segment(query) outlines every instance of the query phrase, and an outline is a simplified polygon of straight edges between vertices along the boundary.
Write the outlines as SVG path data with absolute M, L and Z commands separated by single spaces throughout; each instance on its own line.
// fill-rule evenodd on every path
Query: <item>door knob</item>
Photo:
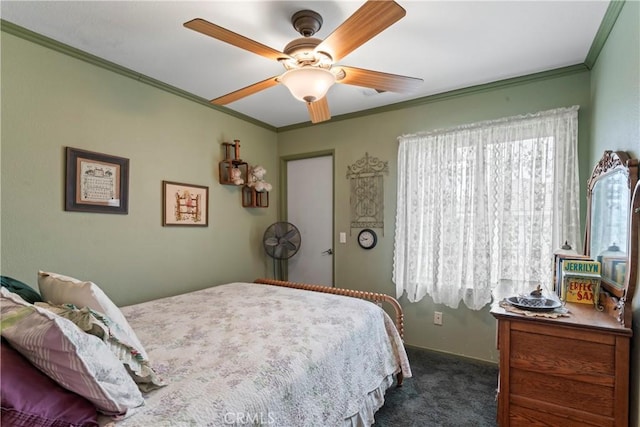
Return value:
M 322 254 L 326 254 L 331 255 L 333 254 L 333 250 L 330 248 L 322 252 Z

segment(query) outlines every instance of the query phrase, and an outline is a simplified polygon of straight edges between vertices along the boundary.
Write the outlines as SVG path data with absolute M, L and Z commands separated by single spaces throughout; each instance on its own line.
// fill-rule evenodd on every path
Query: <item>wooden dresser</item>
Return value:
M 628 426 L 629 410 L 629 367 L 631 330 L 609 315 L 596 311 L 591 305 L 567 303 L 572 316 L 553 319 L 527 316 L 506 311 L 497 305 L 493 306 L 491 312 L 498 322 L 497 337 L 500 354 L 500 368 L 497 421 L 499 426 L 598 426 L 623 427 Z

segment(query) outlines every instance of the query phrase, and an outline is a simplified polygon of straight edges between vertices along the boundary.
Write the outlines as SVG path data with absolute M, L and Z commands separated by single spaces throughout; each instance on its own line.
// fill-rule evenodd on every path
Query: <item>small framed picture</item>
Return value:
M 110 155 L 66 147 L 66 174 L 65 197 L 65 211 L 124 214 L 128 214 L 129 159 Z
M 162 226 L 208 226 L 208 194 L 209 188 L 204 186 L 166 181 L 162 181 L 162 201 L 163 207 Z

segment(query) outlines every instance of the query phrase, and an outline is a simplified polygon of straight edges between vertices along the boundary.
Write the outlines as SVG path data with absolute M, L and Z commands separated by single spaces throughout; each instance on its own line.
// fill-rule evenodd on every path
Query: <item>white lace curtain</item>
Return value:
M 577 147 L 577 118 L 578 106 L 527 115 L 477 123 L 451 129 L 399 137 L 396 229 L 393 278 L 398 298 L 405 292 L 410 302 L 420 301 L 427 293 L 437 302 L 456 309 L 461 299 L 469 309 L 480 309 L 491 301 L 492 288 L 506 284 L 514 294 L 522 292 L 535 283 L 540 283 L 552 289 L 553 253 L 566 239 L 575 248 L 580 246 L 579 185 Z

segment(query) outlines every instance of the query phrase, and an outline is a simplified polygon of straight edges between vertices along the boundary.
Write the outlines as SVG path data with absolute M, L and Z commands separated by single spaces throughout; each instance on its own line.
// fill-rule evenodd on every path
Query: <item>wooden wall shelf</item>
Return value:
M 226 159 L 219 162 L 219 178 L 220 184 L 227 185 L 242 185 L 246 183 L 248 178 L 248 163 L 241 160 L 230 159 Z M 235 184 L 231 177 L 231 170 L 235 168 L 239 169 L 241 172 L 242 184 Z
M 219 162 L 219 178 L 220 184 L 238 186 L 242 186 L 242 206 L 252 208 L 267 208 L 269 205 L 269 195 L 267 191 L 257 192 L 253 186 L 249 186 L 249 166 L 247 162 L 243 161 L 240 157 L 240 140 L 234 140 L 234 143 L 222 143 L 222 147 L 224 152 L 224 159 Z M 234 182 L 232 175 L 232 170 L 239 170 L 242 182 Z
M 238 186 L 246 184 L 248 181 L 248 163 L 243 161 L 240 157 L 240 140 L 234 140 L 234 143 L 229 143 L 225 142 L 221 144 L 224 151 L 224 159 L 219 162 L 219 180 L 222 185 L 233 185 Z M 240 177 L 243 181 L 240 183 L 235 183 L 231 173 L 234 168 L 240 170 Z
M 248 186 L 244 186 L 242 193 L 242 203 L 243 207 L 267 208 L 269 205 L 269 193 L 265 191 L 263 192 L 258 192 L 253 188 Z

